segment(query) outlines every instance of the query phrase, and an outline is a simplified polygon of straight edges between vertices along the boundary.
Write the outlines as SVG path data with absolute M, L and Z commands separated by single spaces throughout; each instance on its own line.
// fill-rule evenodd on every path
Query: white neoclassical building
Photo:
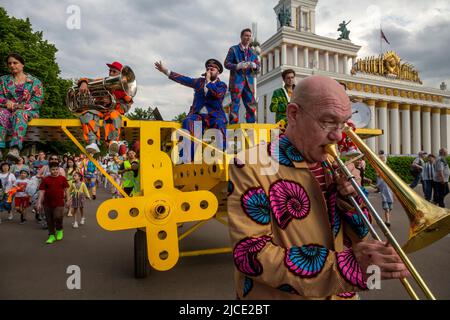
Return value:
M 281 0 L 274 9 L 277 15 L 277 32 L 261 45 L 261 56 L 262 70 L 257 82 L 258 110 L 258 123 L 274 123 L 275 116 L 269 109 L 273 91 L 282 86 L 281 73 L 287 69 L 294 69 L 297 75 L 297 80 L 315 74 L 319 74 L 329 76 L 346 85 L 348 94 L 353 101 L 364 101 L 371 108 L 372 118 L 368 128 L 383 130 L 383 135 L 366 140 L 373 151 L 383 150 L 390 154 L 416 154 L 421 150 L 437 154 L 440 147 L 450 147 L 450 92 L 445 88 L 437 89 L 423 86 L 418 78 L 418 73 L 412 73 L 402 67 L 397 76 L 382 74 L 389 65 L 382 66 L 378 64 L 386 60 L 376 58 L 358 59 L 358 52 L 361 47 L 348 40 L 338 40 L 321 36 L 315 34 L 315 11 L 318 0 Z M 290 21 L 281 25 L 279 13 L 289 14 Z M 393 52 L 389 58 L 401 60 Z

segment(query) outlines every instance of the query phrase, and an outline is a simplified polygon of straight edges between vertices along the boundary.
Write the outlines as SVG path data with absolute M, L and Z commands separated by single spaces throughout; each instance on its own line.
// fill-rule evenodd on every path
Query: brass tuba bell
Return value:
M 124 90 L 128 96 L 135 97 L 137 90 L 137 85 L 134 72 L 129 66 L 124 66 L 120 74 L 115 76 L 98 79 L 88 82 L 89 94 L 80 94 L 78 86 L 74 86 L 68 90 L 66 97 L 66 104 L 70 111 L 76 113 L 80 113 L 87 110 L 92 109 L 100 111 L 105 111 L 113 109 L 116 103 L 114 95 L 111 93 L 115 90 Z

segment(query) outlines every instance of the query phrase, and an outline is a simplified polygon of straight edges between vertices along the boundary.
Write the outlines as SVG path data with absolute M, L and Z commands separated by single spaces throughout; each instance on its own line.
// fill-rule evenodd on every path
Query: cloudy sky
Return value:
M 258 40 L 262 43 L 276 32 L 276 17 L 273 9 L 278 0 L 116 0 L 73 0 L 69 1 L 45 0 L 0 0 L 0 5 L 6 9 L 9 15 L 19 18 L 29 17 L 35 31 L 44 31 L 44 38 L 58 47 L 57 58 L 63 78 L 77 78 L 81 76 L 98 77 L 108 75 L 105 63 L 117 60 L 132 67 L 136 74 L 139 87 L 134 105 L 139 107 L 157 106 L 165 119 L 171 119 L 176 115 L 187 110 L 192 101 L 192 90 L 171 82 L 153 68 L 153 62 L 161 59 L 170 69 L 197 78 L 202 72 L 205 59 L 213 57 L 223 61 L 230 46 L 238 43 L 240 30 L 251 26 L 254 21 L 258 23 Z M 362 47 L 358 56 L 378 54 L 380 49 L 379 33 L 380 21 L 384 32 L 391 45 L 384 44 L 384 49 L 395 50 L 403 59 L 412 63 L 419 70 L 425 85 L 437 88 L 442 81 L 446 81 L 450 88 L 450 0 L 319 0 L 316 12 L 316 33 L 323 36 L 338 38 L 337 26 L 343 20 L 352 20 L 349 26 L 351 40 Z M 77 22 L 74 15 L 78 9 L 80 13 L 80 28 L 67 28 Z M 228 83 L 228 72 L 224 72 L 221 78 Z

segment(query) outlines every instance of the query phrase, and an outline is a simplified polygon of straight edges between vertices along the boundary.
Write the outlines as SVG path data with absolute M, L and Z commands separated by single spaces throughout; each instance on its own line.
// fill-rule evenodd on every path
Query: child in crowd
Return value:
M 65 169 L 66 173 L 66 177 L 70 186 L 73 182 L 73 175 L 78 171 L 77 167 L 73 158 L 69 157 L 68 156 L 66 163 L 66 167 Z M 67 216 L 69 217 L 73 215 L 72 212 L 72 208 L 70 207 L 69 206 Z
M 390 223 L 390 215 L 393 208 L 393 202 L 394 200 L 393 195 L 391 190 L 383 179 L 379 176 L 377 176 L 377 187 L 379 190 L 381 194 L 382 198 L 382 207 L 384 211 L 385 219 L 384 223 L 385 221 L 386 226 L 390 228 L 391 224 Z M 387 163 L 387 157 L 382 149 L 379 152 L 379 156 L 381 160 L 385 163 Z
M 26 210 L 29 206 L 30 200 L 30 196 L 27 192 L 27 187 L 30 181 L 29 177 L 28 179 L 29 172 L 23 168 L 20 172 L 19 178 L 15 182 L 14 186 L 18 188 L 18 190 L 15 195 L 15 208 L 16 212 L 20 214 L 21 217 L 20 224 L 24 224 L 26 221 Z
M 119 157 L 120 156 L 114 155 L 113 160 L 109 163 L 108 172 L 114 180 L 115 181 L 117 185 L 121 186 L 121 177 L 119 173 L 120 165 L 121 167 L 122 162 Z M 120 192 L 112 185 L 111 184 L 111 188 L 112 198 L 120 198 L 121 196 Z
M 77 212 L 79 208 L 81 218 L 80 222 L 81 226 L 85 224 L 84 209 L 84 203 L 86 197 L 90 199 L 90 195 L 86 185 L 82 180 L 82 175 L 78 172 L 73 173 L 73 181 L 69 188 L 69 192 L 71 200 L 71 206 L 74 218 L 73 228 L 78 228 L 77 216 Z
M 10 172 L 10 165 L 6 162 L 2 162 L 1 167 L 0 179 L 2 186 L 2 193 L 0 196 L 0 213 L 4 211 L 8 211 L 8 220 L 12 220 L 13 216 L 11 210 L 11 204 L 8 200 L 8 192 L 13 188 L 16 181 L 16 178 L 13 173 Z
M 37 176 L 32 176 L 29 180 L 26 191 L 30 196 L 30 205 L 33 209 L 32 211 L 35 215 L 36 222 L 41 223 L 41 224 L 44 229 L 47 227 L 44 215 L 43 213 L 41 214 L 35 209 L 39 195 L 39 186 L 41 181 L 40 180 Z
M 96 180 L 97 176 L 97 172 L 96 167 L 93 162 L 86 158 L 87 161 L 85 161 L 86 165 L 85 168 L 84 177 L 86 181 L 86 185 L 88 189 L 92 195 L 92 199 L 95 200 L 96 198 L 96 186 L 97 182 Z
M 58 241 L 63 239 L 63 228 L 64 206 L 64 199 L 66 199 L 66 206 L 70 206 L 69 185 L 65 176 L 60 175 L 60 169 L 58 163 L 54 162 L 50 162 L 50 176 L 44 177 L 39 187 L 40 193 L 37 205 L 37 209 L 40 210 L 43 206 L 47 220 L 49 237 L 46 243 L 51 244 L 58 240 Z

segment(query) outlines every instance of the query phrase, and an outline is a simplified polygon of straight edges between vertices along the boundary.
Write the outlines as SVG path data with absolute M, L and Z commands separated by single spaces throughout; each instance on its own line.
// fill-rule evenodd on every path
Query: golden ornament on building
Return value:
M 373 56 L 362 59 L 358 59 L 351 69 L 351 74 L 354 75 L 357 73 L 364 73 L 378 75 L 403 80 L 415 82 L 422 84 L 421 80 L 420 80 L 418 71 L 409 63 L 402 63 L 400 57 L 393 51 L 389 51 L 384 54 L 377 57 Z

